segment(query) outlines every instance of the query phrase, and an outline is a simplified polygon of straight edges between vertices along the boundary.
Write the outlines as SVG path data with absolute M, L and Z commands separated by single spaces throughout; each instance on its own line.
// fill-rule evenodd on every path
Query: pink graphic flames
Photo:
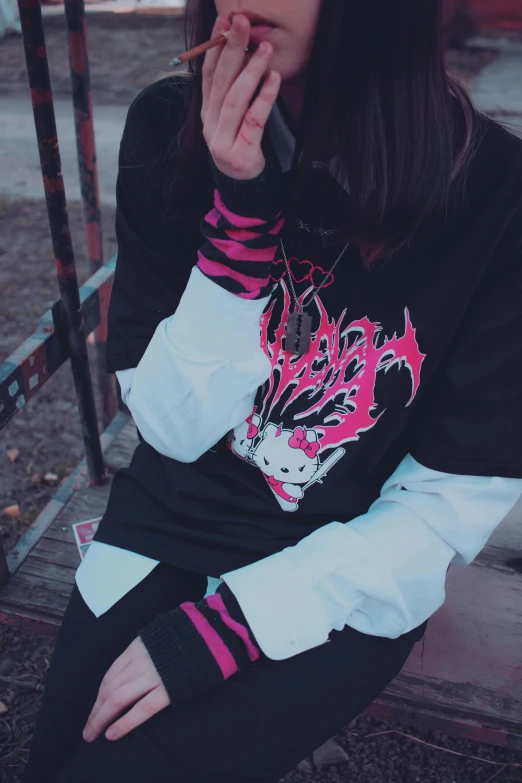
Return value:
M 304 394 L 311 404 L 294 418 L 301 419 L 320 412 L 328 403 L 334 402 L 336 409 L 323 417 L 323 426 L 313 426 L 320 439 L 321 450 L 336 447 L 348 441 L 358 439 L 360 433 L 374 426 L 383 411 L 377 417 L 370 414 L 376 410 L 375 387 L 378 372 L 386 372 L 395 365 L 408 367 L 412 381 L 412 393 L 407 405 L 411 404 L 418 390 L 422 365 L 425 355 L 420 352 L 408 310 L 405 310 L 405 328 L 403 336 L 386 338 L 381 346 L 376 346 L 383 327 L 378 323 L 373 323 L 366 317 L 342 328 L 345 310 L 337 322 L 329 318 L 320 299 L 315 300 L 320 316 L 319 326 L 312 338 L 310 351 L 301 357 L 285 352 L 282 347 L 285 335 L 285 326 L 290 309 L 290 298 L 286 286 L 282 283 L 284 299 L 282 319 L 275 331 L 274 342 L 268 341 L 268 326 L 275 304 L 263 315 L 261 344 L 272 365 L 273 370 L 265 400 L 270 400 L 271 411 L 285 392 L 292 389 L 283 409 Z M 299 301 L 303 301 L 309 292 L 305 292 Z M 349 378 L 346 372 L 350 365 Z

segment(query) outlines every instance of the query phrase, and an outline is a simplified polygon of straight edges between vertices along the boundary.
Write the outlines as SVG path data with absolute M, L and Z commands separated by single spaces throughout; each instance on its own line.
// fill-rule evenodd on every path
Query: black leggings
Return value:
M 119 741 L 110 743 L 102 736 L 90 745 L 82 741 L 81 733 L 97 695 L 100 683 L 109 667 L 153 617 L 187 600 L 201 600 L 207 587 L 205 577 L 161 564 L 140 584 L 97 620 L 75 588 L 60 632 L 23 781 L 27 783 L 157 783 L 275 783 L 366 708 L 401 670 L 416 640 L 422 637 L 426 624 L 397 639 L 368 636 L 347 627 L 341 632 L 332 632 L 330 642 L 286 661 L 263 660 L 247 671 L 236 675 L 214 690 L 183 705 L 169 707 Z

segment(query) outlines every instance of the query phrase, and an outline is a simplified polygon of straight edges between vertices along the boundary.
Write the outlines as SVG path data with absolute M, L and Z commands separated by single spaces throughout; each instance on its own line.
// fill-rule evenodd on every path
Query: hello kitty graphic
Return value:
M 260 469 L 282 508 L 287 511 L 295 511 L 298 507 L 298 502 L 304 495 L 306 489 L 321 478 L 332 465 L 345 453 L 344 449 L 337 449 L 325 464 L 321 465 L 318 455 L 320 448 L 316 431 L 300 427 L 292 431 L 269 422 L 261 434 L 262 439 L 253 454 L 253 461 Z
M 425 356 L 419 348 L 408 310 L 404 310 L 404 334 L 385 336 L 381 325 L 366 318 L 348 321 L 345 309 L 337 319 L 330 318 L 319 295 L 315 298 L 310 351 L 298 356 L 285 351 L 286 325 L 291 308 L 291 298 L 285 280 L 278 281 L 278 298 L 273 300 L 261 319 L 261 345 L 271 363 L 272 374 L 258 393 L 254 409 L 249 419 L 229 433 L 228 446 L 232 452 L 261 471 L 276 500 L 284 511 L 296 512 L 311 486 L 323 483 L 329 472 L 346 453 L 345 444 L 359 440 L 362 434 L 376 426 L 385 411 L 378 408 L 375 396 L 377 377 L 386 375 L 393 366 L 407 370 L 411 378 L 411 395 L 405 406 L 413 402 L 420 384 L 420 373 Z M 311 286 L 299 298 L 299 304 L 310 294 Z
M 253 413 L 244 423 L 236 427 L 229 435 L 228 446 L 232 452 L 241 458 L 246 461 L 251 461 L 252 450 L 252 446 L 256 438 L 259 433 L 259 429 L 261 425 L 261 417 Z

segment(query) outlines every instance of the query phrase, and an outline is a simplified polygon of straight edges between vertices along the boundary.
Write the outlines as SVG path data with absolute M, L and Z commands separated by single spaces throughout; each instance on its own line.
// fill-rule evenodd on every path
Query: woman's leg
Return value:
M 204 596 L 207 580 L 202 576 L 160 564 L 150 575 L 106 613 L 97 619 L 86 605 L 75 586 L 60 630 L 27 765 L 23 779 L 24 783 L 51 783 L 57 774 L 75 755 L 83 741 L 81 735 L 87 718 L 94 704 L 101 681 L 110 666 L 134 639 L 141 628 L 160 613 L 167 611 L 185 601 L 198 601 Z
M 236 675 L 213 691 L 180 706 L 172 705 L 120 740 L 111 743 L 102 736 L 91 745 L 83 744 L 74 760 L 57 776 L 56 783 L 112 783 L 117 780 L 133 783 L 264 783 L 275 783 L 315 749 L 340 730 L 373 701 L 402 668 L 419 634 L 414 633 L 396 640 L 367 636 L 347 627 L 343 631 L 332 633 L 330 642 L 286 661 L 262 660 L 247 671 Z

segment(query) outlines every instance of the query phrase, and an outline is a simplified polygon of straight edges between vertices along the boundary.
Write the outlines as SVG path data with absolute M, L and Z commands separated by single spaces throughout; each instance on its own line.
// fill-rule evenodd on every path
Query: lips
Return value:
M 240 13 L 247 18 L 251 25 L 251 31 L 249 41 L 249 45 L 256 46 L 268 37 L 275 28 L 276 26 L 268 19 L 252 11 L 245 11 L 237 12 L 233 11 L 230 15 L 231 21 L 237 13 Z
M 275 28 L 274 26 L 266 24 L 262 24 L 258 25 L 252 26 L 249 40 L 249 45 L 257 45 L 268 38 L 270 34 Z
M 240 11 L 232 11 L 229 16 L 230 20 L 232 21 L 234 16 L 239 15 L 239 14 L 247 18 L 250 23 L 252 27 L 264 25 L 273 26 L 273 22 L 269 19 L 253 11 L 245 10 Z

